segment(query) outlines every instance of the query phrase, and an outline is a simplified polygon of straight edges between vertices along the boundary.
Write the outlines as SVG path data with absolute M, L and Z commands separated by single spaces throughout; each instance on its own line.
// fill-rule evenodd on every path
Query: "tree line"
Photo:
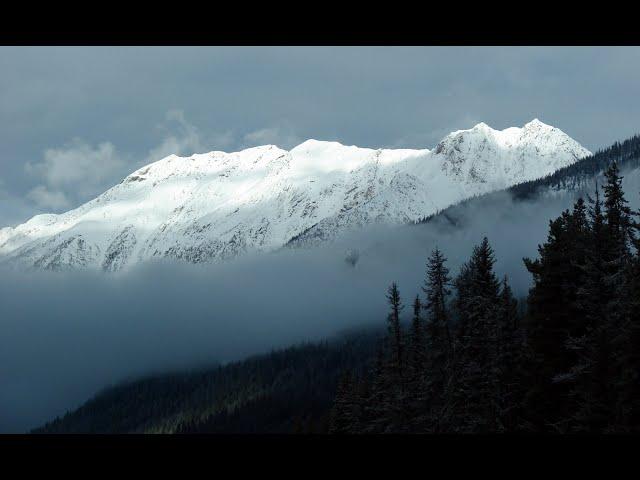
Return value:
M 410 302 L 411 324 L 400 322 L 405 305 L 395 282 L 388 289 L 387 335 L 378 350 L 375 365 L 363 374 L 346 369 L 340 381 L 331 413 L 330 433 L 623 433 L 640 431 L 640 264 L 637 213 L 629 207 L 622 186 L 622 177 L 614 161 L 606 172 L 602 193 L 597 185 L 593 197 L 579 198 L 572 207 L 550 222 L 546 242 L 538 247 L 538 259 L 522 259 L 534 280 L 524 307 L 520 309 L 506 277 L 499 279 L 495 271 L 495 253 L 485 237 L 453 278 L 443 252 L 436 248 L 428 258 L 422 293 Z

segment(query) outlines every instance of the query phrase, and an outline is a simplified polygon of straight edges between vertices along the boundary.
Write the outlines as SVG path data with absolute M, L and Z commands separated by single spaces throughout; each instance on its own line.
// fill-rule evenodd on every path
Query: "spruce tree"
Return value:
M 640 240 L 637 235 L 632 235 L 631 239 L 633 251 L 627 265 L 626 274 L 626 283 L 624 305 L 624 320 L 619 326 L 619 334 L 615 347 L 617 352 L 616 361 L 616 368 L 619 372 L 616 386 L 619 393 L 616 399 L 614 431 L 640 433 Z M 640 224 L 634 219 L 631 226 L 634 233 L 638 231 Z M 638 212 L 633 212 L 636 216 Z
M 425 344 L 425 328 L 421 317 L 422 309 L 422 305 L 417 295 L 413 304 L 413 315 L 409 337 L 408 361 L 407 370 L 408 408 L 408 414 L 410 425 L 410 430 L 414 432 L 424 431 L 426 419 L 426 394 L 425 369 L 426 365 Z
M 497 399 L 499 375 L 497 349 L 497 322 L 499 298 L 499 283 L 493 270 L 495 260 L 493 251 L 486 236 L 479 246 L 474 247 L 471 259 L 463 268 L 456 282 L 457 292 L 456 303 L 459 323 L 456 338 L 455 391 L 453 395 L 454 421 L 454 429 L 459 432 L 478 433 L 496 431 L 498 422 Z
M 579 360 L 570 373 L 569 378 L 575 382 L 571 397 L 577 402 L 574 430 L 592 432 L 607 432 L 624 431 L 627 420 L 621 421 L 620 415 L 628 404 L 623 398 L 625 389 L 628 362 L 625 356 L 629 349 L 629 336 L 632 312 L 629 307 L 633 302 L 633 269 L 632 246 L 636 243 L 634 213 L 629 207 L 622 188 L 622 179 L 615 161 L 605 173 L 606 182 L 604 186 L 604 212 L 600 214 L 597 190 L 592 214 L 591 245 L 585 266 L 586 280 L 581 295 L 586 306 L 585 315 L 587 322 L 586 333 L 571 339 L 568 346 L 580 354 Z
M 364 433 L 382 433 L 386 431 L 388 420 L 390 416 L 389 412 L 393 410 L 390 404 L 392 400 L 390 393 L 391 388 L 389 375 L 387 371 L 388 367 L 388 363 L 383 346 L 381 343 L 378 347 L 372 375 L 372 380 L 369 390 L 369 394 L 364 403 L 363 408 L 363 417 L 367 419 L 361 430 Z
M 629 207 L 622 188 L 622 178 L 615 161 L 605 174 L 607 181 L 604 187 L 604 210 L 606 238 L 605 253 L 605 283 L 611 290 L 617 293 L 607 304 L 607 316 L 608 328 L 613 337 L 612 342 L 621 348 L 622 337 L 618 334 L 624 331 L 623 327 L 626 313 L 624 299 L 629 298 L 629 283 L 631 260 L 631 246 L 636 242 L 633 217 L 634 213 Z
M 445 266 L 446 259 L 437 247 L 431 254 L 427 262 L 427 269 L 425 283 L 423 289 L 426 299 L 424 306 L 427 315 L 426 324 L 426 386 L 428 397 L 427 428 L 435 432 L 439 432 L 447 428 L 451 404 L 453 348 L 453 342 L 447 306 L 447 299 L 450 293 L 449 287 L 451 280 L 449 276 L 449 269 Z
M 387 291 L 387 299 L 390 307 L 390 311 L 388 315 L 388 327 L 389 339 L 391 347 L 391 357 L 390 361 L 392 374 L 395 376 L 398 383 L 403 386 L 405 374 L 404 368 L 405 360 L 404 344 L 400 319 L 400 313 L 403 307 L 397 285 L 394 281 Z
M 638 366 L 633 360 L 637 355 L 637 314 L 634 308 L 637 304 L 637 250 L 635 256 L 632 249 L 638 245 L 636 234 L 638 225 L 634 218 L 637 213 L 629 207 L 622 188 L 622 177 L 615 161 L 605 174 L 607 181 L 604 188 L 605 196 L 604 206 L 608 244 L 604 254 L 605 260 L 605 285 L 614 293 L 606 305 L 606 318 L 597 333 L 599 359 L 595 371 L 602 394 L 599 403 L 602 423 L 606 422 L 606 431 L 628 431 L 634 423 L 632 411 L 637 408 L 638 401 L 631 392 L 637 392 Z
M 616 417 L 621 409 L 617 393 L 620 389 L 620 372 L 624 371 L 624 363 L 619 352 L 625 351 L 630 299 L 632 262 L 630 247 L 635 241 L 633 214 L 624 196 L 621 177 L 615 163 L 606 171 L 605 198 L 601 203 L 598 187 L 587 214 L 582 200 L 577 201 L 572 212 L 565 211 L 559 218 L 551 222 L 547 243 L 539 248 L 540 259 L 533 261 L 525 259 L 525 264 L 534 277 L 534 285 L 529 294 L 529 335 L 531 348 L 535 354 L 530 388 L 527 397 L 527 414 L 536 431 L 582 431 L 593 432 L 616 431 Z
M 622 340 L 618 345 L 618 361 L 616 366 L 619 370 L 619 379 L 617 387 L 619 394 L 616 400 L 615 417 L 615 431 L 633 433 L 640 433 L 640 259 L 637 252 L 630 261 L 629 272 L 626 322 L 622 325 L 621 332 Z
M 598 187 L 596 184 L 595 199 L 589 198 L 589 240 L 586 247 L 583 268 L 583 282 L 577 289 L 577 302 L 583 317 L 583 329 L 571 332 L 565 347 L 575 354 L 575 362 L 568 371 L 558 375 L 555 381 L 568 383 L 572 388 L 569 393 L 570 409 L 570 430 L 578 432 L 595 432 L 602 431 L 608 421 L 607 404 L 612 403 L 604 398 L 609 394 L 602 389 L 606 387 L 606 379 L 602 378 L 602 368 L 608 363 L 607 326 L 607 304 L 615 294 L 606 283 L 605 254 L 609 238 Z
M 425 364 L 425 349 L 424 328 L 421 316 L 422 303 L 417 295 L 413 304 L 413 314 L 410 333 L 408 359 L 409 357 L 409 375 L 412 382 L 417 382 L 424 370 Z
M 607 253 L 612 261 L 616 260 L 621 263 L 623 258 L 628 258 L 631 244 L 635 241 L 633 214 L 624 195 L 622 184 L 623 177 L 620 174 L 616 162 L 615 161 L 605 173 L 606 183 L 604 186 L 604 204 L 606 224 L 610 240 Z
M 518 303 L 514 297 L 505 275 L 501 284 L 497 321 L 497 359 L 498 375 L 497 390 L 495 395 L 497 408 L 498 424 L 498 431 L 511 432 L 518 430 L 521 413 L 521 406 L 524 390 L 522 370 L 523 366 L 523 338 L 519 323 Z
M 533 276 L 534 283 L 529 293 L 527 319 L 528 343 L 531 353 L 528 382 L 530 386 L 524 400 L 524 406 L 530 429 L 539 432 L 563 432 L 568 430 L 571 416 L 569 397 L 570 385 L 557 381 L 557 374 L 570 370 L 576 361 L 576 353 L 567 348 L 567 339 L 581 335 L 584 331 L 583 312 L 577 294 L 583 282 L 583 264 L 586 253 L 584 249 L 588 242 L 584 218 L 584 204 L 579 200 L 574 207 L 574 215 L 567 210 L 554 220 L 550 221 L 547 241 L 538 247 L 539 258 L 534 260 L 524 259 L 526 268 Z
M 347 369 L 343 374 L 339 382 L 333 407 L 331 414 L 329 429 L 329 433 L 336 434 L 341 434 L 352 433 L 353 427 L 353 396 L 355 388 L 351 372 Z
M 363 433 L 366 426 L 369 424 L 370 420 L 369 411 L 367 407 L 371 394 L 371 386 L 368 377 L 363 377 L 357 382 L 356 389 L 354 412 L 354 420 L 352 429 L 352 433 Z
M 408 426 L 408 398 L 405 343 L 400 320 L 400 313 L 403 307 L 397 284 L 394 281 L 387 291 L 387 298 L 390 309 L 388 316 L 388 343 L 390 347 L 390 355 L 386 372 L 388 377 L 386 381 L 389 388 L 388 395 L 388 401 L 386 409 L 387 418 L 385 432 L 404 432 Z

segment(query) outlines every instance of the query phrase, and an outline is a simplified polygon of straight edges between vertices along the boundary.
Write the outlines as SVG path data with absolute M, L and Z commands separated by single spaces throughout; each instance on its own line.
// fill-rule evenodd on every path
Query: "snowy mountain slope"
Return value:
M 482 123 L 469 130 L 461 130 L 447 135 L 433 150 L 371 149 L 313 140 L 309 140 L 288 151 L 269 145 L 228 153 L 218 151 L 184 157 L 172 155 L 133 172 L 120 183 L 86 204 L 60 215 L 39 215 L 18 227 L 0 229 L 0 262 L 47 269 L 92 268 L 114 271 L 151 259 L 170 258 L 196 263 L 227 259 L 248 251 L 273 251 L 295 239 L 298 245 L 333 238 L 346 230 L 371 223 L 404 223 L 416 221 L 467 198 L 542 177 L 573 163 L 591 153 L 559 130 L 534 119 L 522 127 L 497 131 Z

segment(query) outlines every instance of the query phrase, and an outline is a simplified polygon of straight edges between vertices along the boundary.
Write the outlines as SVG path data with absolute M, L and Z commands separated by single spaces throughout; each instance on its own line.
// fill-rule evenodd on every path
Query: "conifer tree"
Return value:
M 379 345 L 372 374 L 372 379 L 369 394 L 363 406 L 364 411 L 363 417 L 367 419 L 367 423 L 361 429 L 362 433 L 382 433 L 386 430 L 389 413 L 392 409 L 391 404 L 389 376 L 387 373 L 387 368 L 388 364 L 383 347 Z
M 422 382 L 425 369 L 425 328 L 421 316 L 422 305 L 417 295 L 413 304 L 413 314 L 409 339 L 408 364 L 408 370 L 409 382 L 413 384 L 414 390 L 418 390 L 418 383 Z
M 408 363 L 407 367 L 408 409 L 408 415 L 410 423 L 410 430 L 416 432 L 423 431 L 426 420 L 426 394 L 425 369 L 426 365 L 425 344 L 425 328 L 421 317 L 422 309 L 422 305 L 417 295 L 413 304 L 413 315 L 409 337 Z
M 605 198 L 604 203 L 605 228 L 608 244 L 604 251 L 605 263 L 605 285 L 612 294 L 606 305 L 606 315 L 603 323 L 594 333 L 591 343 L 597 343 L 598 360 L 594 369 L 594 381 L 599 387 L 600 396 L 598 404 L 601 424 L 606 424 L 606 431 L 627 431 L 633 423 L 630 414 L 638 404 L 638 400 L 630 392 L 638 392 L 638 364 L 633 365 L 637 343 L 637 313 L 633 310 L 637 303 L 637 252 L 633 254 L 632 248 L 639 246 L 636 234 L 638 225 L 633 216 L 638 215 L 629 207 L 622 188 L 622 177 L 615 161 L 605 174 L 607 182 L 604 187 Z
M 394 281 L 387 291 L 387 298 L 390 308 L 388 316 L 388 342 L 390 346 L 390 355 L 386 372 L 388 377 L 386 382 L 389 387 L 386 408 L 386 431 L 393 432 L 403 432 L 408 426 L 407 418 L 408 414 L 408 397 L 405 343 L 400 320 L 400 313 L 403 307 L 397 284 Z
M 583 222 L 584 205 L 580 202 L 573 206 L 578 218 L 574 219 L 569 211 L 564 211 L 562 215 L 549 223 L 549 231 L 546 242 L 538 247 L 539 258 L 534 260 L 524 259 L 526 268 L 533 276 L 534 283 L 529 293 L 527 318 L 528 344 L 532 354 L 527 381 L 530 385 L 524 401 L 529 428 L 534 431 L 562 432 L 569 428 L 570 407 L 568 397 L 570 386 L 557 380 L 558 373 L 568 371 L 575 363 L 575 353 L 566 347 L 567 338 L 579 335 L 583 330 L 576 325 L 583 323 L 577 293 L 581 283 L 582 273 L 580 263 L 585 254 L 576 246 L 586 245 L 587 241 L 581 237 L 584 233 Z
M 620 394 L 624 389 L 627 361 L 624 357 L 628 350 L 628 336 L 631 313 L 629 306 L 632 302 L 633 266 L 631 246 L 636 242 L 634 213 L 629 207 L 622 188 L 622 179 L 615 161 L 605 173 L 606 182 L 604 186 L 604 214 L 600 213 L 598 191 L 591 215 L 592 221 L 590 246 L 585 264 L 585 282 L 579 293 L 585 306 L 586 330 L 582 335 L 572 337 L 567 346 L 578 353 L 579 359 L 568 374 L 563 376 L 573 382 L 572 399 L 576 404 L 573 429 L 577 431 L 598 432 L 617 431 L 621 430 L 620 413 L 628 403 L 623 401 Z
M 631 241 L 634 249 L 627 265 L 624 310 L 624 320 L 619 326 L 619 335 L 615 347 L 617 349 L 616 368 L 619 372 L 616 386 L 619 393 L 616 399 L 614 431 L 640 433 L 640 240 L 637 235 L 631 235 Z M 633 220 L 631 226 L 633 233 L 637 233 L 640 226 L 637 220 Z M 637 211 L 632 213 L 638 215 Z
M 400 313 L 403 307 L 397 285 L 394 281 L 387 291 L 387 297 L 390 307 L 390 311 L 388 317 L 388 325 L 389 339 L 391 347 L 391 357 L 390 361 L 391 367 L 391 371 L 401 385 L 404 383 L 404 358 L 405 354 L 403 337 L 400 322 Z
M 629 283 L 631 260 L 631 247 L 636 240 L 634 227 L 635 223 L 633 219 L 634 212 L 629 207 L 622 188 L 622 177 L 619 172 L 616 162 L 614 162 L 605 174 L 607 182 L 604 187 L 604 210 L 606 238 L 607 240 L 604 253 L 606 274 L 605 283 L 613 291 L 617 293 L 607 304 L 607 319 L 609 332 L 616 337 L 611 339 L 613 343 L 620 347 L 622 338 L 619 334 L 624 331 L 623 326 L 625 322 L 625 303 L 623 299 L 629 299 Z
M 605 173 L 605 177 L 607 181 L 604 187 L 604 204 L 606 224 L 610 242 L 608 252 L 612 261 L 616 260 L 620 262 L 630 254 L 630 245 L 635 241 L 633 214 L 624 195 L 622 184 L 623 177 L 620 174 L 616 162 L 615 161 Z
M 600 366 L 606 365 L 606 360 L 598 357 L 607 350 L 606 341 L 607 305 L 614 292 L 606 285 L 605 254 L 609 240 L 598 187 L 596 184 L 595 199 L 589 198 L 589 240 L 586 245 L 583 269 L 583 283 L 577 287 L 577 304 L 582 313 L 583 329 L 572 331 L 566 342 L 566 348 L 575 354 L 575 362 L 568 372 L 564 372 L 556 376 L 556 382 L 564 382 L 573 386 L 568 396 L 570 402 L 569 411 L 569 426 L 571 431 L 600 431 L 608 416 L 605 412 L 607 402 L 602 398 L 608 394 L 602 390 L 605 386 L 602 382 L 599 373 Z
M 353 433 L 354 427 L 354 405 L 355 383 L 350 370 L 346 370 L 343 374 L 339 382 L 333 407 L 331 414 L 329 429 L 329 433 L 336 434 L 340 434 Z
M 551 223 L 547 243 L 539 249 L 540 259 L 535 261 L 525 260 L 525 264 L 534 277 L 534 284 L 529 297 L 529 334 L 532 348 L 536 356 L 527 403 L 528 415 L 538 430 L 599 432 L 614 429 L 615 417 L 617 371 L 623 370 L 616 351 L 624 350 L 624 326 L 628 317 L 630 246 L 635 240 L 633 214 L 627 204 L 622 187 L 622 179 L 614 162 L 606 173 L 605 200 L 601 203 L 598 187 L 587 216 L 583 200 L 576 202 L 572 213 L 567 212 Z
M 498 361 L 496 348 L 497 338 L 497 306 L 499 302 L 499 283 L 493 270 L 495 258 L 486 236 L 479 246 L 474 247 L 471 259 L 462 269 L 456 283 L 457 291 L 458 329 L 456 337 L 456 383 L 453 398 L 455 413 L 455 431 L 474 433 L 497 431 L 497 414 L 496 397 L 498 390 Z
M 619 351 L 618 362 L 616 366 L 619 370 L 619 382 L 617 386 L 619 394 L 616 400 L 615 415 L 615 431 L 629 433 L 640 433 L 640 259 L 637 252 L 631 260 L 629 270 L 627 309 L 626 321 L 621 327 L 621 333 L 623 340 L 618 345 Z
M 447 299 L 450 292 L 449 288 L 450 283 L 449 270 L 445 265 L 446 259 L 437 247 L 432 252 L 427 263 L 427 274 L 423 288 L 426 298 L 425 308 L 429 313 L 429 319 L 439 327 L 446 336 L 447 346 L 447 350 L 452 349 L 452 339 L 450 329 L 448 322 L 447 305 Z
M 496 397 L 498 421 L 498 431 L 511 432 L 518 430 L 518 421 L 521 414 L 521 405 L 524 389 L 522 373 L 523 361 L 523 340 L 519 324 L 518 303 L 514 297 L 505 275 L 501 284 L 497 322 L 497 355 L 498 377 Z
M 367 407 L 371 394 L 371 386 L 367 377 L 363 377 L 357 382 L 356 389 L 356 399 L 354 423 L 352 427 L 352 433 L 363 433 L 366 426 L 370 421 L 369 411 Z
M 447 307 L 447 299 L 450 293 L 449 287 L 451 280 L 449 276 L 449 269 L 445 266 L 446 259 L 437 247 L 431 254 L 427 262 L 427 269 L 425 283 L 423 289 L 426 299 L 424 306 L 427 315 L 426 324 L 426 382 L 429 410 L 427 414 L 429 429 L 435 432 L 442 431 L 448 423 L 452 382 L 453 342 Z

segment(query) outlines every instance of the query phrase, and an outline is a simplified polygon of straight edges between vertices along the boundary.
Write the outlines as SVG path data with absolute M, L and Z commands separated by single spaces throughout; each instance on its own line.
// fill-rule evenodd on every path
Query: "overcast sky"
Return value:
M 494 128 L 520 126 L 534 118 L 560 128 L 592 151 L 640 131 L 640 47 L 605 48 L 478 48 L 447 47 L 401 48 L 272 48 L 154 47 L 136 48 L 116 47 L 66 48 L 0 47 L 0 227 L 22 222 L 38 212 L 62 212 L 98 195 L 137 167 L 172 153 L 187 154 L 215 149 L 228 151 L 271 142 L 287 149 L 310 137 L 369 147 L 433 147 L 442 136 L 453 130 L 469 128 L 482 120 Z

